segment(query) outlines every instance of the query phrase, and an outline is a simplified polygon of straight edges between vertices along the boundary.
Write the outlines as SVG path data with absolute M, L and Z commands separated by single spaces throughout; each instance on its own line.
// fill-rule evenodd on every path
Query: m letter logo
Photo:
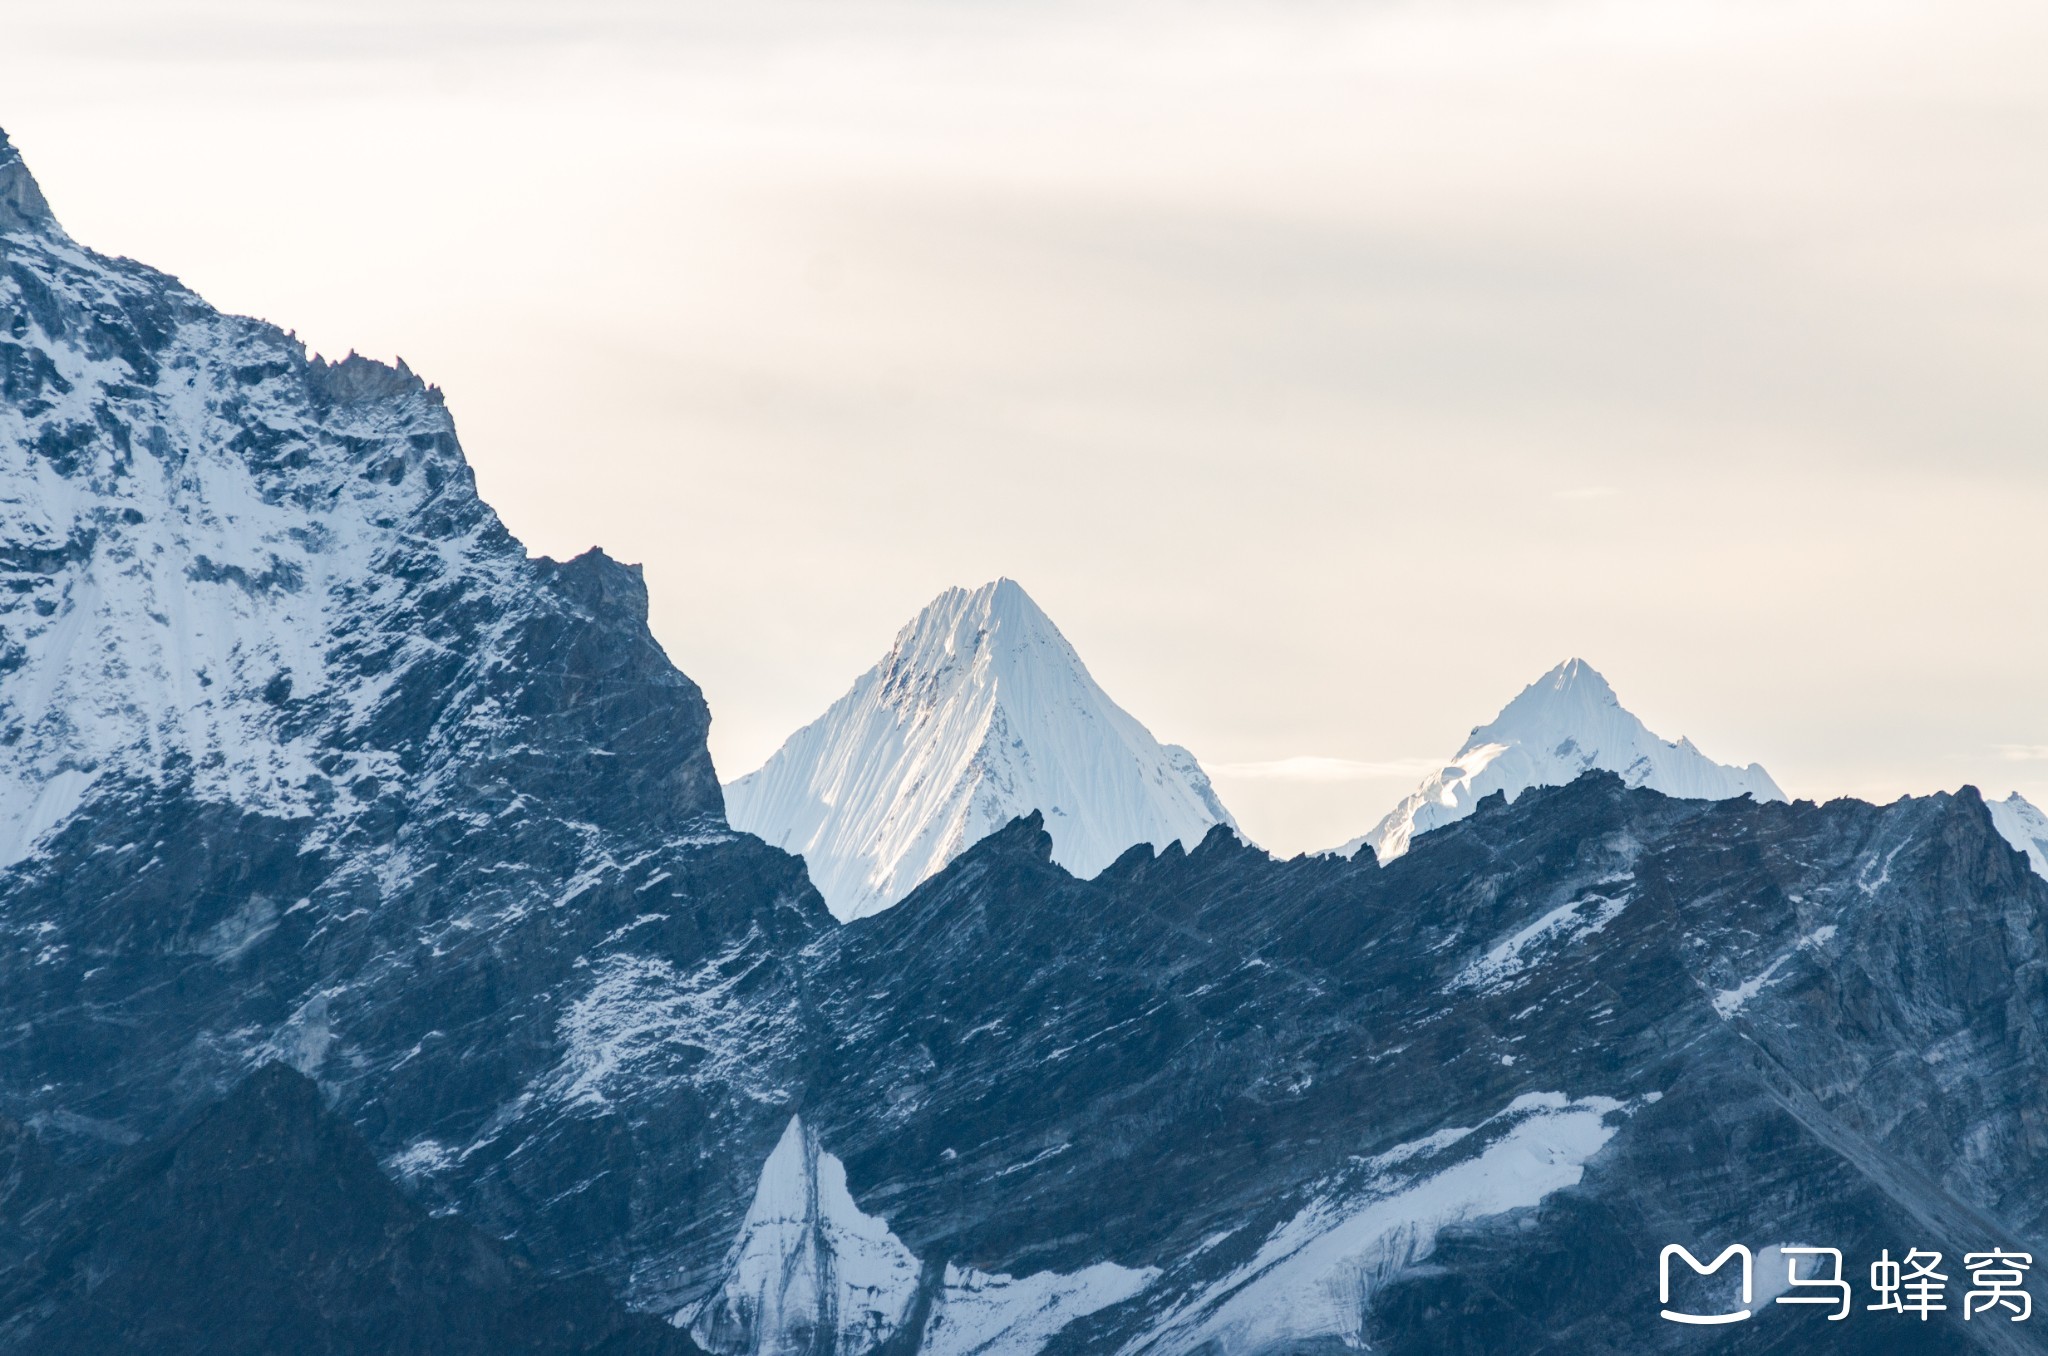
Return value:
M 1750 1305 L 1753 1297 L 1752 1254 L 1746 1246 L 1740 1244 L 1730 1245 L 1709 1264 L 1703 1264 L 1684 1246 L 1674 1244 L 1665 1246 L 1660 1255 L 1660 1304 L 1670 1305 L 1671 1263 L 1673 1256 L 1681 1257 L 1692 1271 L 1703 1276 L 1718 1272 L 1730 1258 L 1739 1256 L 1741 1263 L 1741 1300 L 1745 1307 L 1734 1312 L 1712 1315 L 1700 1315 L 1677 1312 L 1665 1306 L 1661 1311 L 1662 1318 L 1675 1322 L 1698 1325 L 1715 1325 L 1747 1320 L 1752 1316 Z

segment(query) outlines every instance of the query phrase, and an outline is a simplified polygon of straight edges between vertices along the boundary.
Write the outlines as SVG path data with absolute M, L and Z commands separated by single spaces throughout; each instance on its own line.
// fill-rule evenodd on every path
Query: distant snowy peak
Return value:
M 1785 795 L 1761 766 L 1733 767 L 1709 760 L 1688 740 L 1664 741 L 1622 706 L 1606 679 L 1582 660 L 1572 659 L 1552 669 L 1511 701 L 1491 723 L 1474 729 L 1464 746 L 1366 834 L 1337 850 L 1347 857 L 1370 845 L 1383 862 L 1406 852 L 1414 836 L 1464 817 L 1486 796 L 1500 790 L 1511 800 L 1530 787 L 1567 784 L 1593 768 L 1614 772 L 1626 783 L 1689 799 L 1726 799 L 1748 795 L 1760 800 L 1785 800 Z
M 848 920 L 888 908 L 978 840 L 1018 816 L 1040 810 L 1054 842 L 1054 859 L 1076 874 L 1091 877 L 1135 844 L 1196 843 L 1215 824 L 1235 825 L 1192 753 L 1160 742 L 1103 692 L 1059 630 L 1018 584 L 1003 578 L 975 590 L 948 589 L 900 631 L 890 652 L 821 717 L 794 734 L 763 767 L 726 787 L 731 824 L 805 857 L 812 877 L 835 916 Z
M 2005 801 L 1987 801 L 1994 825 L 2004 838 L 2027 856 L 2030 865 L 2036 873 L 2048 879 L 2048 816 L 2018 793 L 2013 791 Z

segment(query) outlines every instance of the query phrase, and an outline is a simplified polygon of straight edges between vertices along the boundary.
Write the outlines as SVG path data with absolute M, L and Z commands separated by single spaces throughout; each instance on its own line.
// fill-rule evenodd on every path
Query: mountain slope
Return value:
M 705 1230 L 707 1271 L 746 1207 L 753 1164 L 722 1163 L 722 1134 L 783 1124 L 807 1055 L 795 954 L 832 922 L 793 858 L 727 828 L 706 742 L 709 710 L 648 632 L 640 572 L 593 551 L 566 562 L 530 557 L 478 496 L 441 395 L 408 372 L 359 358 L 324 363 L 274 326 L 217 312 L 171 277 L 81 248 L 59 228 L 10 145 L 0 163 L 0 790 L 11 864 L 0 869 L 0 1121 L 22 1125 L 87 1190 L 124 1145 L 151 1138 L 274 1059 L 315 1077 L 412 1191 L 520 1240 L 537 1259 L 676 1300 L 700 1281 L 663 1260 Z
M 1469 814 L 1480 799 L 1499 790 L 1512 799 L 1533 786 L 1562 785 L 1593 769 L 1615 772 L 1629 785 L 1647 787 L 1675 797 L 1716 800 L 1748 794 L 1763 801 L 1786 798 L 1760 765 L 1737 768 L 1712 762 L 1687 740 L 1663 741 L 1622 706 L 1605 679 L 1580 659 L 1558 665 L 1518 695 L 1490 723 L 1474 729 L 1463 747 L 1367 833 L 1336 850 L 1346 858 L 1368 845 L 1384 862 L 1408 850 L 1413 837 Z
M 842 1164 L 850 1199 L 914 1256 L 993 1274 L 1073 1276 L 1109 1264 L 1134 1281 L 1125 1299 L 1063 1322 L 1047 1353 L 1545 1352 L 1692 1352 L 1698 1332 L 1657 1318 L 1655 1268 L 1664 1243 L 1833 1244 L 1864 1268 L 1882 1248 L 2026 1246 L 2048 1230 L 2048 1141 L 2032 1128 L 2048 1107 L 2048 1012 L 2038 981 L 2048 950 L 2048 887 L 2005 849 L 1974 791 L 1877 806 L 1671 799 L 1595 773 L 1506 803 L 1500 794 L 1386 866 L 1326 857 L 1277 862 L 1217 831 L 1191 853 L 1134 851 L 1088 882 L 1062 872 L 1037 821 L 1021 821 L 984 840 L 898 907 L 830 935 L 815 974 L 835 1048 L 806 1093 L 804 1126 Z M 1919 1327 L 1769 1308 L 1727 1340 L 1738 1351 L 2038 1351 L 2035 1332 L 1944 1317 Z M 714 1351 L 753 1352 L 743 1334 L 699 1330 Z
M 101 786 L 183 784 L 196 797 L 280 817 L 317 816 L 338 826 L 370 812 L 382 788 L 397 780 L 455 783 L 494 763 L 508 785 L 606 768 L 674 822 L 721 812 L 722 800 L 699 734 L 709 719 L 698 690 L 646 640 L 610 660 L 601 680 L 670 688 L 673 700 L 648 706 L 671 724 L 669 754 L 650 760 L 547 767 L 503 750 L 524 695 L 549 686 L 552 675 L 507 672 L 507 652 L 524 634 L 556 627 L 580 588 L 621 590 L 595 562 L 567 589 L 550 577 L 566 567 L 529 558 L 479 498 L 440 393 L 409 373 L 353 357 L 331 365 L 267 324 L 220 314 L 163 274 L 82 251 L 55 223 L 14 149 L 0 137 L 0 202 L 11 202 L 0 260 L 0 485 L 0 673 L 0 862 L 16 860 Z M 507 679 L 514 691 L 488 693 L 491 678 Z
M 0 1286 L 0 1351 L 62 1356 L 123 1352 L 161 1356 L 267 1356 L 285 1349 L 303 1356 L 690 1356 L 697 1346 L 652 1318 L 628 1313 L 596 1283 L 551 1281 L 505 1246 L 456 1219 L 433 1219 L 386 1180 L 360 1134 L 320 1103 L 313 1083 L 282 1065 L 267 1065 L 193 1124 L 144 1151 L 76 1213 L 53 1248 L 13 1286 Z
M 1191 753 L 1162 744 L 1101 690 L 1064 637 L 1019 585 L 1003 578 L 976 590 L 947 590 L 901 630 L 889 654 L 817 720 L 795 733 L 765 765 L 725 788 L 731 823 L 805 858 L 820 893 L 841 920 L 889 908 L 962 851 L 1013 818 L 1037 810 L 1045 815 L 1058 861 L 1082 876 L 1095 874 L 1133 844 L 1194 843 L 1215 823 L 1235 825 Z
M 1973 790 L 1880 806 L 1670 798 L 1603 771 L 1482 801 L 1396 858 L 1273 860 L 1217 825 L 1194 845 L 1133 846 L 1086 880 L 1060 866 L 1047 811 L 998 827 L 888 910 L 837 927 L 797 861 L 719 819 L 700 698 L 649 637 L 638 575 L 600 555 L 536 561 L 486 525 L 437 401 L 405 373 L 371 363 L 317 364 L 271 328 L 218 316 L 170 279 L 64 242 L 19 175 L 0 182 L 0 377 L 9 382 L 0 556 L 34 605 L 0 620 L 110 735 L 44 725 L 27 681 L 0 673 L 30 789 L 76 771 L 84 784 L 0 880 L 0 1289 L 61 1252 L 62 1220 L 174 1213 L 255 1245 L 278 1220 L 357 1222 L 314 1181 L 169 1211 L 121 1169 L 272 1060 L 306 1074 L 408 1197 L 509 1240 L 551 1278 L 591 1280 L 729 1356 L 802 1348 L 808 1356 L 1300 1356 L 1312 1352 L 1692 1353 L 1699 1334 L 1656 1317 L 1655 1256 L 1666 1242 L 1839 1245 L 1858 1279 L 1880 1248 L 2048 1247 L 2048 883 L 2023 867 Z M 1764 1352 L 2040 1350 L 2039 1326 L 1962 1321 L 1953 1304 L 1928 1324 L 1770 1308 L 1715 1345 Z M 145 588 L 148 605 L 211 598 L 237 641 L 200 650 L 222 709 L 194 730 L 161 729 L 188 668 L 145 628 L 200 629 L 121 602 L 140 634 L 133 664 L 106 663 L 105 597 Z M 292 1291 L 249 1308 L 257 1322 L 336 1282 L 309 1254 L 271 1245 L 247 1265 Z M 957 669 L 1005 674 L 980 623 L 947 631 Z M 140 1276 L 114 1233 L 85 1275 Z M 308 560 L 332 518 L 370 544 Z M 259 1147 L 307 1142 L 261 1115 L 243 1123 Z M 253 536 L 307 581 L 255 554 L 198 564 Z M 194 496 L 126 482 L 179 479 L 196 459 Z M 152 437 L 189 398 L 205 417 Z M 36 628 L 76 624 L 83 650 Z M 203 537 L 227 505 L 242 526 Z
M 1992 818 L 2002 836 L 2018 850 L 2025 853 L 2033 870 L 2044 877 L 2048 877 L 2048 816 L 2017 792 L 2011 792 L 2005 800 L 1987 802 Z
M 116 1351 L 164 1356 L 268 1356 L 285 1349 L 306 1356 L 513 1356 L 691 1356 L 695 1344 L 649 1317 L 630 1315 L 596 1283 L 549 1281 L 516 1254 L 455 1218 L 432 1218 L 387 1180 L 358 1133 L 322 1105 L 312 1082 L 273 1063 L 162 1145 L 152 1146 L 84 1204 L 54 1247 L 11 1287 L 0 1286 L 0 1351 L 75 1356 Z

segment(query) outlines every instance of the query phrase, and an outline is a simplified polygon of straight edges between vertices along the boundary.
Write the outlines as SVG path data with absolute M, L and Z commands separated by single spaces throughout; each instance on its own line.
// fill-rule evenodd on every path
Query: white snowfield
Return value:
M 1988 801 L 1987 805 L 1995 827 L 2004 838 L 2027 856 L 2030 866 L 2038 874 L 2048 879 L 2048 816 L 2018 793 L 2013 791 L 2004 801 Z
M 849 1192 L 843 1164 L 794 1116 L 760 1173 L 756 1194 L 728 1257 L 721 1287 L 672 1318 L 710 1352 L 750 1356 L 865 1356 L 897 1333 L 915 1309 L 925 1266 L 881 1219 L 862 1212 Z M 1016 1277 L 947 1264 L 934 1284 L 918 1347 L 921 1356 L 1032 1356 L 1068 1323 L 1141 1292 L 1158 1274 L 1157 1269 L 1135 1270 L 1103 1261 L 1072 1274 L 1045 1272 Z
M 1612 1137 L 1630 1106 L 1612 1099 L 1541 1092 L 1522 1095 L 1479 1127 L 1453 1127 L 1379 1155 L 1352 1181 L 1331 1184 L 1268 1236 L 1254 1257 L 1163 1313 L 1145 1335 L 1127 1344 L 1120 1356 L 1227 1356 L 1306 1348 L 1324 1338 L 1354 1349 L 1366 1348 L 1364 1327 L 1376 1293 L 1398 1274 L 1429 1259 L 1444 1228 L 1537 1205 L 1553 1192 L 1578 1184 L 1588 1163 Z
M 1508 704 L 1491 723 L 1475 728 L 1462 748 L 1368 832 L 1335 850 L 1347 859 L 1369 845 L 1383 862 L 1405 853 L 1415 836 L 1467 816 L 1485 796 L 1501 790 L 1511 802 L 1530 787 L 1567 784 L 1591 769 L 1612 771 L 1630 786 L 1647 787 L 1677 798 L 1717 800 L 1749 795 L 1759 800 L 1785 800 L 1785 795 L 1760 764 L 1740 768 L 1712 762 L 1688 740 L 1664 741 L 1621 705 L 1605 679 L 1582 660 L 1572 659 L 1552 669 Z
M 949 589 L 900 631 L 889 654 L 818 719 L 797 732 L 760 768 L 725 787 L 730 823 L 805 858 L 813 881 L 836 917 L 848 920 L 889 908 L 984 836 L 1034 809 L 1043 813 L 1057 862 L 1081 877 L 1095 875 L 1135 844 L 1193 846 L 1217 823 L 1236 827 L 1192 753 L 1160 742 L 1105 694 L 1059 631 L 1015 581 L 1001 579 L 974 590 Z

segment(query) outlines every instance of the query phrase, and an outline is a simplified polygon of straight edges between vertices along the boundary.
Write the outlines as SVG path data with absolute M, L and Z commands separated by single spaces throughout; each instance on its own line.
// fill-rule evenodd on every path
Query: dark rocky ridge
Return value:
M 1650 1304 L 1661 1245 L 1832 1243 L 1867 1264 L 1880 1248 L 2037 1248 L 2048 1234 L 2047 887 L 1995 833 L 1975 791 L 1876 806 L 1676 802 L 1596 774 L 1437 831 L 1384 871 L 1313 858 L 1278 864 L 1218 833 L 1192 854 L 1135 852 L 1089 883 L 1059 873 L 1035 823 L 1012 824 L 892 912 L 844 928 L 818 982 L 838 1040 L 805 1114 L 846 1164 L 855 1193 L 916 1251 L 996 1271 L 1069 1270 L 1102 1257 L 1168 1271 L 1143 1297 L 1067 1329 L 1055 1351 L 1138 1349 L 1175 1302 L 1218 1282 L 1348 1165 L 1451 1126 L 1478 1125 L 1528 1092 L 1609 1096 L 1632 1106 L 1579 1184 L 1525 1209 L 1449 1227 L 1429 1264 L 1399 1272 L 1375 1297 L 1367 1336 L 1377 1350 L 1693 1350 L 1698 1332 L 1661 1322 Z M 2048 1349 L 2040 1329 L 1979 1324 L 1915 1331 L 1785 1320 L 1790 1309 L 1725 1340 L 1742 1350 Z M 1530 967 L 1489 992 L 1456 986 L 1479 955 L 1574 899 L 1628 899 L 1597 933 L 1533 945 Z M 1772 974 L 1737 1010 L 1725 995 Z
M 55 221 L 39 187 L 18 152 L 4 134 L 0 131 L 0 231 L 31 230 L 47 230 L 55 227 Z
M 648 1315 L 630 1315 L 594 1281 L 550 1282 L 518 1255 L 453 1217 L 433 1218 L 389 1183 L 358 1133 L 322 1105 L 311 1081 L 275 1063 L 262 1069 L 196 1122 L 137 1154 L 69 1218 L 50 1250 L 19 1270 L 11 1287 L 0 1287 L 0 1350 L 55 1356 L 97 1356 L 116 1351 L 143 1356 L 468 1356 L 689 1356 L 699 1349 L 684 1335 Z

